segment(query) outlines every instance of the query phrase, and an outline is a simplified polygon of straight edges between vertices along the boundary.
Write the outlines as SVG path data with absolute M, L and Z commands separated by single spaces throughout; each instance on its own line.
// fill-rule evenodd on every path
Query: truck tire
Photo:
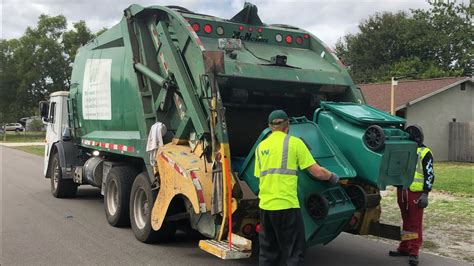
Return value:
M 74 183 L 72 179 L 62 179 L 62 172 L 60 164 L 59 153 L 55 152 L 52 159 L 50 167 L 51 167 L 51 191 L 54 197 L 58 198 L 62 198 L 73 197 L 76 195 L 78 185 Z
M 130 215 L 131 227 L 137 239 L 142 242 L 146 243 L 165 242 L 170 240 L 174 237 L 177 227 L 175 222 L 163 222 L 162 226 L 158 231 L 154 231 L 151 224 L 151 213 L 156 197 L 156 192 L 151 189 L 149 178 L 146 172 L 142 172 L 136 177 L 131 190 L 130 203 Z
M 116 166 L 111 169 L 108 175 L 105 186 L 104 193 L 104 205 L 106 217 L 109 224 L 115 227 L 122 227 L 130 225 L 129 208 L 130 192 L 134 176 L 136 175 L 136 171 L 132 168 L 127 166 Z

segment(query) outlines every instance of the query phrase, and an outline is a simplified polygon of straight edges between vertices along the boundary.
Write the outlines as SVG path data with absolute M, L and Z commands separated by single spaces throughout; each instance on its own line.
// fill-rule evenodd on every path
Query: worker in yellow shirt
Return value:
M 289 118 L 283 110 L 275 110 L 268 116 L 268 123 L 272 133 L 259 144 L 255 152 L 257 160 L 255 167 L 255 176 L 259 178 L 260 220 L 260 226 L 259 240 L 260 246 L 259 265 L 279 265 L 281 260 L 287 265 L 302 265 L 304 259 L 305 243 L 305 237 L 304 226 L 297 194 L 297 169 L 306 170 L 317 179 L 328 181 L 333 184 L 337 183 L 339 179 L 337 175 L 320 166 L 316 163 L 308 149 L 301 139 L 288 135 L 289 127 Z

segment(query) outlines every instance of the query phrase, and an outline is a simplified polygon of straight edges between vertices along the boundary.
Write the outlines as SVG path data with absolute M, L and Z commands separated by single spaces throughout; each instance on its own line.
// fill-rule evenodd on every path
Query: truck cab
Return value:
M 43 172 L 44 176 L 48 176 L 48 169 L 50 160 L 50 156 L 53 148 L 56 143 L 63 140 L 63 135 L 64 131 L 68 126 L 68 120 L 67 99 L 70 92 L 64 91 L 59 91 L 51 94 L 49 101 L 44 101 L 40 103 L 40 108 L 42 121 L 46 126 L 46 139 L 44 162 L 44 168 Z

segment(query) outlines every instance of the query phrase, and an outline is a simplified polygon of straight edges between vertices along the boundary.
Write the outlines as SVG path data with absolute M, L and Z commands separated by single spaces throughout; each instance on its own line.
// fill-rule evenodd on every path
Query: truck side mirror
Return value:
M 42 101 L 39 103 L 40 115 L 43 122 L 47 122 L 48 121 L 49 107 L 49 102 L 47 101 Z

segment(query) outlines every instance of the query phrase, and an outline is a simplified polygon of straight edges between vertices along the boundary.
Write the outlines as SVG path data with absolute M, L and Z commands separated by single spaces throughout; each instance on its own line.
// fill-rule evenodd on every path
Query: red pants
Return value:
M 423 192 L 412 192 L 408 189 L 397 188 L 397 199 L 400 209 L 403 222 L 403 231 L 414 232 L 418 232 L 418 237 L 417 239 L 401 241 L 398 248 L 398 251 L 403 252 L 408 252 L 412 256 L 418 256 L 420 248 L 421 248 L 423 239 L 422 236 L 423 208 L 419 208 L 416 203 Z

